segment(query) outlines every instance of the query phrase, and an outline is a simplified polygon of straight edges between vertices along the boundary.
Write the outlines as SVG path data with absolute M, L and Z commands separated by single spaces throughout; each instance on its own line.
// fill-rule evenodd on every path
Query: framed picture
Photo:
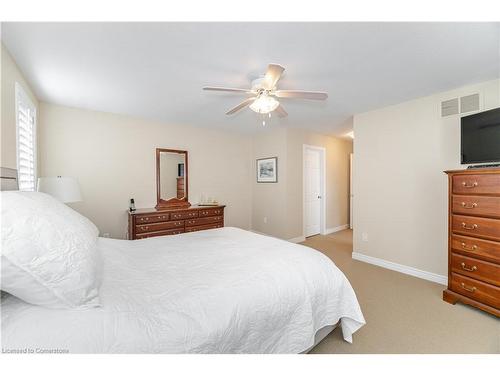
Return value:
M 257 159 L 256 167 L 257 169 L 257 183 L 277 183 L 277 157 L 272 157 L 270 158 Z

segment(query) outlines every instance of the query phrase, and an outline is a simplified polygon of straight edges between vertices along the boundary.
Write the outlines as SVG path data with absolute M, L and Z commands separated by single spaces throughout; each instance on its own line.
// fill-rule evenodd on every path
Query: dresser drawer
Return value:
M 452 190 L 454 194 L 496 194 L 500 195 L 500 173 L 496 174 L 480 174 L 454 175 L 452 178 Z
M 206 208 L 208 209 L 203 209 L 199 211 L 199 216 L 202 217 L 211 216 L 215 216 L 222 215 L 223 211 L 223 209 L 221 208 Z
M 186 220 L 186 227 L 193 226 L 216 223 L 218 224 L 223 222 L 223 217 L 221 216 L 213 216 L 209 217 L 206 217 Z
M 135 219 L 136 220 L 136 224 L 146 224 L 150 223 L 166 221 L 169 220 L 169 214 L 167 213 L 160 213 L 156 214 L 142 215 L 137 215 Z
M 186 232 L 192 232 L 210 229 L 220 228 L 224 226 L 223 225 L 222 223 L 217 223 L 219 224 L 213 224 L 203 225 L 191 227 L 186 227 Z
M 138 233 L 136 236 L 137 239 L 142 239 L 150 237 L 160 236 L 169 235 L 174 235 L 184 233 L 184 229 L 183 228 L 181 229 L 176 229 L 161 231 L 151 232 L 140 234 Z
M 469 236 L 477 237 L 481 237 L 497 241 L 500 241 L 500 220 L 496 219 L 483 218 L 470 216 L 452 215 L 452 230 L 454 233 L 465 234 Z
M 172 220 L 185 219 L 195 218 L 198 217 L 198 212 L 195 210 L 191 210 L 193 211 L 185 211 L 173 212 L 170 214 Z
M 451 258 L 451 264 L 452 272 L 458 273 L 479 280 L 495 285 L 500 286 L 500 278 L 497 276 L 500 275 L 500 265 L 457 254 L 452 253 Z
M 453 291 L 485 304 L 496 308 L 500 308 L 500 288 L 496 286 L 489 284 L 461 275 L 455 273 L 451 273 L 450 289 Z
M 453 213 L 468 215 L 483 216 L 495 218 L 500 218 L 500 197 L 488 196 L 474 196 L 454 195 L 452 198 L 452 209 Z
M 139 233 L 152 232 L 170 229 L 173 229 L 184 228 L 184 221 L 171 221 L 169 222 L 155 223 L 151 224 L 137 225 L 136 228 L 136 233 L 139 234 Z
M 500 242 L 489 241 L 466 236 L 452 235 L 451 238 L 451 248 L 453 252 L 457 252 L 468 256 L 481 258 L 486 260 L 495 262 L 500 264 Z

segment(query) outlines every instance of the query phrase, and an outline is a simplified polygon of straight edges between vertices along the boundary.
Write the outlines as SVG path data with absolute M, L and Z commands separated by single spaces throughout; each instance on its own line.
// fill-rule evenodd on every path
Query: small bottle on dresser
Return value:
M 136 210 L 135 205 L 134 199 L 132 199 L 134 198 L 130 199 L 129 208 L 130 212 L 132 212 Z

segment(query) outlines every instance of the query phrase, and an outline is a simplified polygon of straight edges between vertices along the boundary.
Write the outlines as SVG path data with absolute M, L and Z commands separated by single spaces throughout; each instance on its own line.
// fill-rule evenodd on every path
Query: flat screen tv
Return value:
M 500 108 L 495 109 L 467 116 L 461 118 L 461 163 L 465 164 L 495 162 L 500 162 Z

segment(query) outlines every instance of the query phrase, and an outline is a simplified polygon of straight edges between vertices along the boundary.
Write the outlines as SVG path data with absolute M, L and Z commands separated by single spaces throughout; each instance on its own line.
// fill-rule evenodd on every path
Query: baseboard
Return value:
M 307 239 L 303 236 L 299 236 L 294 238 L 288 239 L 285 241 L 296 243 L 304 242 Z M 250 230 L 251 232 L 262 235 L 275 238 L 279 238 L 265 233 L 254 230 Z
M 358 252 L 352 252 L 352 258 L 356 260 L 375 265 L 384 268 L 413 276 L 419 278 L 444 285 L 447 285 L 448 283 L 447 277 L 445 276 L 421 270 L 408 266 L 369 256 L 362 254 Z
M 293 238 L 286 240 L 290 242 L 297 243 L 304 242 L 306 240 L 305 236 L 300 236 L 298 237 Z
M 336 227 L 326 229 L 324 234 L 326 235 L 329 234 L 334 233 L 339 231 L 344 230 L 349 228 L 349 224 L 346 224 Z

